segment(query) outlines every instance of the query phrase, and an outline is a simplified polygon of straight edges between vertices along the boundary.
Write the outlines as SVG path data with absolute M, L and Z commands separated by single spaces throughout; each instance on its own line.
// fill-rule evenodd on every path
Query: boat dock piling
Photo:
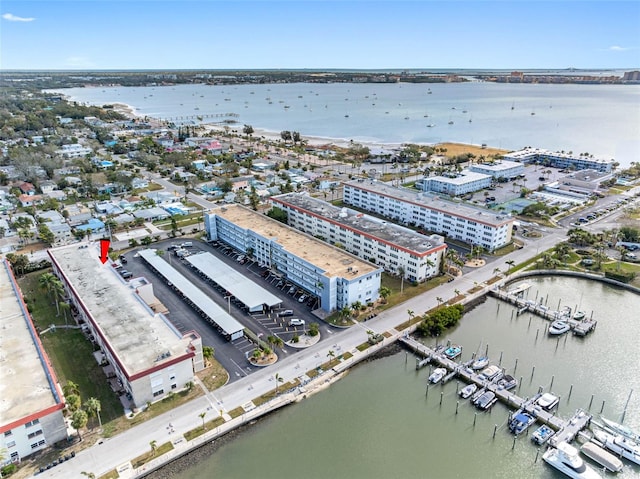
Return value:
M 518 316 L 528 311 L 550 321 L 561 320 L 567 321 L 575 336 L 585 336 L 596 329 L 597 321 L 591 318 L 585 318 L 580 320 L 571 318 L 571 309 L 566 307 L 562 310 L 552 310 L 542 303 L 538 303 L 532 300 L 527 300 L 523 297 L 522 293 L 528 289 L 529 285 L 525 284 L 526 288 L 519 287 L 512 290 L 503 290 L 496 288 L 489 290 L 489 294 L 497 298 L 514 305 L 518 308 L 516 314 Z
M 468 383 L 473 383 L 478 386 L 478 390 L 472 397 L 472 401 L 487 390 L 495 393 L 497 399 L 510 406 L 520 409 L 534 416 L 536 420 L 548 426 L 557 432 L 554 437 L 555 443 L 563 441 L 569 442 L 573 440 L 578 433 L 590 424 L 592 416 L 582 409 L 577 410 L 573 417 L 567 420 L 557 417 L 554 412 L 547 411 L 536 404 L 537 399 L 542 395 L 542 386 L 533 398 L 523 398 L 507 390 L 498 388 L 497 384 L 480 377 L 480 371 L 474 371 L 467 367 L 462 366 L 454 361 L 444 356 L 441 351 L 434 350 L 410 337 L 402 337 L 398 339 L 403 345 L 424 358 L 445 368 L 450 371 L 445 377 L 446 381 L 456 376 Z M 426 395 L 428 395 L 429 388 L 427 384 Z M 441 393 L 440 402 L 443 395 Z M 532 375 L 535 369 L 534 365 Z M 423 360 L 418 362 L 419 365 Z

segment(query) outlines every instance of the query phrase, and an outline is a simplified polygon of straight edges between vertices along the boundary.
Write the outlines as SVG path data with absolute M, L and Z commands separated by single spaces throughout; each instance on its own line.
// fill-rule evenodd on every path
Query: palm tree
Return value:
M 385 304 L 387 302 L 387 298 L 391 295 L 391 291 L 388 287 L 382 286 L 381 286 L 379 290 L 379 294 Z
M 153 440 L 149 442 L 149 443 L 151 450 L 153 456 L 156 456 L 155 455 L 157 448 L 157 441 L 155 440 Z
M 63 387 L 63 394 L 66 396 L 74 394 L 78 395 L 80 394 L 78 385 L 72 381 L 69 380 Z
M 90 397 L 85 403 L 85 407 L 89 415 L 96 415 L 98 419 L 99 423 L 99 427 L 102 428 L 100 412 L 101 412 L 101 403 L 96 397 Z
M 329 350 L 327 354 L 327 358 L 328 356 L 330 361 L 332 361 L 333 360 L 335 356 L 335 352 L 333 350 Z
M 438 307 L 440 307 L 442 305 L 443 301 L 444 301 L 442 297 L 436 297 L 436 301 L 438 302 Z
M 403 266 L 398 266 L 397 271 L 400 276 L 401 280 L 401 295 L 403 292 L 403 287 L 405 272 L 405 270 Z
M 65 290 L 63 284 L 58 278 L 54 278 L 51 285 L 51 292 L 55 301 L 56 308 L 57 312 L 58 317 L 60 312 L 59 305 L 59 300 L 65 297 Z
M 202 428 L 204 431 L 205 427 L 205 421 L 206 411 L 205 411 L 201 413 L 200 412 L 199 416 L 202 421 Z
M 411 326 L 412 321 L 415 316 L 415 314 L 413 310 L 409 309 L 408 308 L 407 312 L 409 316 L 409 326 Z
M 345 320 L 351 316 L 351 309 L 349 306 L 345 305 L 340 311 L 340 316 L 341 316 L 343 320 Z
M 44 290 L 50 295 L 51 291 L 53 283 L 56 279 L 55 275 L 51 273 L 44 273 L 39 277 L 38 281 L 40 288 Z
M 284 346 L 284 341 L 279 337 L 274 335 L 273 346 L 276 347 L 282 348 L 283 344 Z
M 460 290 L 458 289 L 454 289 L 454 294 L 455 292 L 456 297 L 460 295 Z
M 80 428 L 85 427 L 88 421 L 88 417 L 86 412 L 80 409 L 74 411 L 72 417 L 71 426 L 77 431 L 79 440 L 83 440 L 80 433 Z
M 515 261 L 513 260 L 509 260 L 505 262 L 509 267 L 509 270 L 514 267 L 515 263 Z
M 81 474 L 89 478 L 90 479 L 96 479 L 96 477 L 95 473 L 91 472 L 89 472 L 81 471 Z
M 276 385 L 275 388 L 275 394 L 277 397 L 279 383 L 281 383 L 285 380 L 278 374 L 280 373 L 276 373 L 274 377 Z
M 499 274 L 501 273 L 501 269 L 499 267 L 496 267 L 495 269 L 494 267 L 493 274 Z
M 65 321 L 65 325 L 68 325 L 67 314 L 67 310 L 68 312 L 71 308 L 71 307 L 70 303 L 63 301 L 59 303 L 59 306 L 63 313 Z

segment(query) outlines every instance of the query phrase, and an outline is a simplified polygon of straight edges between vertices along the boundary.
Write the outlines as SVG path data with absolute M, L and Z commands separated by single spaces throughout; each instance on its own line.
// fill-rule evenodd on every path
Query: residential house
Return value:
M 36 189 L 34 185 L 28 182 L 22 182 L 18 187 L 23 194 L 28 195 L 35 195 Z
M 131 184 L 133 189 L 147 188 L 149 186 L 149 182 L 147 179 L 141 178 L 133 178 Z
M 47 195 L 53 191 L 57 189 L 57 185 L 54 181 L 48 180 L 44 181 L 42 181 L 39 186 L 41 191 L 43 195 Z

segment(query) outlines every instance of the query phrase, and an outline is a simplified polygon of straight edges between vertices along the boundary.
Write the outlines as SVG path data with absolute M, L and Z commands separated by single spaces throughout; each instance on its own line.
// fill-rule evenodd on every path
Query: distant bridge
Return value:
M 161 118 L 161 121 L 169 122 L 188 121 L 198 120 L 201 121 L 206 119 L 223 118 L 238 118 L 241 116 L 236 113 L 214 113 L 210 114 L 200 114 L 180 116 Z

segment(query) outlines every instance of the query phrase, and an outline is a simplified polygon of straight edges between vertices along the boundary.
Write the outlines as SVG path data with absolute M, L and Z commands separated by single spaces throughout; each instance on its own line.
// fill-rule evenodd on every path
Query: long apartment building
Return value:
M 454 201 L 445 200 L 433 194 L 411 190 L 406 188 L 397 188 L 372 180 L 360 179 L 344 183 L 344 203 L 386 217 L 396 222 L 416 227 L 492 251 L 509 243 L 512 237 L 513 218 L 504 214 Z
M 589 155 L 575 155 L 570 152 L 554 152 L 547 150 L 535 148 L 525 148 L 520 150 L 504 155 L 504 160 L 526 163 L 538 163 L 560 168 L 572 168 L 577 170 L 590 169 L 602 172 L 612 172 L 615 161 L 614 159 L 597 158 Z
M 212 210 L 204 216 L 205 226 L 210 240 L 220 240 L 245 253 L 250 253 L 260 263 L 276 271 L 289 281 L 321 299 L 321 309 L 327 312 L 341 309 L 358 301 L 364 303 L 376 300 L 379 296 L 382 268 L 365 261 L 343 250 L 325 243 L 257 212 L 239 205 L 229 205 Z
M 103 265 L 98 258 L 100 254 L 97 245 L 82 243 L 48 250 L 51 259 L 54 272 L 62 281 L 66 292 L 78 313 L 78 323 L 81 319 L 108 362 L 114 369 L 118 388 L 122 394 L 128 394 L 133 406 L 139 408 L 184 388 L 204 366 L 200 336 L 194 331 L 181 334 L 163 314 L 154 313 L 141 296 L 153 296 L 152 284 L 143 278 L 126 281 L 116 272 L 109 260 Z
M 2 260 L 0 268 L 0 451 L 4 452 L 0 465 L 10 462 L 19 462 L 30 455 L 67 438 L 67 432 L 63 414 L 64 403 L 57 379 L 41 343 L 10 267 L 6 260 Z
M 426 191 L 446 194 L 450 196 L 458 196 L 488 188 L 492 182 L 492 176 L 485 174 L 466 170 L 460 173 L 450 176 L 442 176 L 426 177 L 416 181 L 416 187 Z
M 421 282 L 438 274 L 447 247 L 442 237 L 438 235 L 427 236 L 414 231 L 347 208 L 340 208 L 321 200 L 299 193 L 293 193 L 270 198 L 272 203 L 287 212 L 288 218 L 288 225 L 334 245 L 339 245 L 352 254 L 381 266 L 387 271 L 393 273 L 404 272 L 404 277 L 410 281 Z

